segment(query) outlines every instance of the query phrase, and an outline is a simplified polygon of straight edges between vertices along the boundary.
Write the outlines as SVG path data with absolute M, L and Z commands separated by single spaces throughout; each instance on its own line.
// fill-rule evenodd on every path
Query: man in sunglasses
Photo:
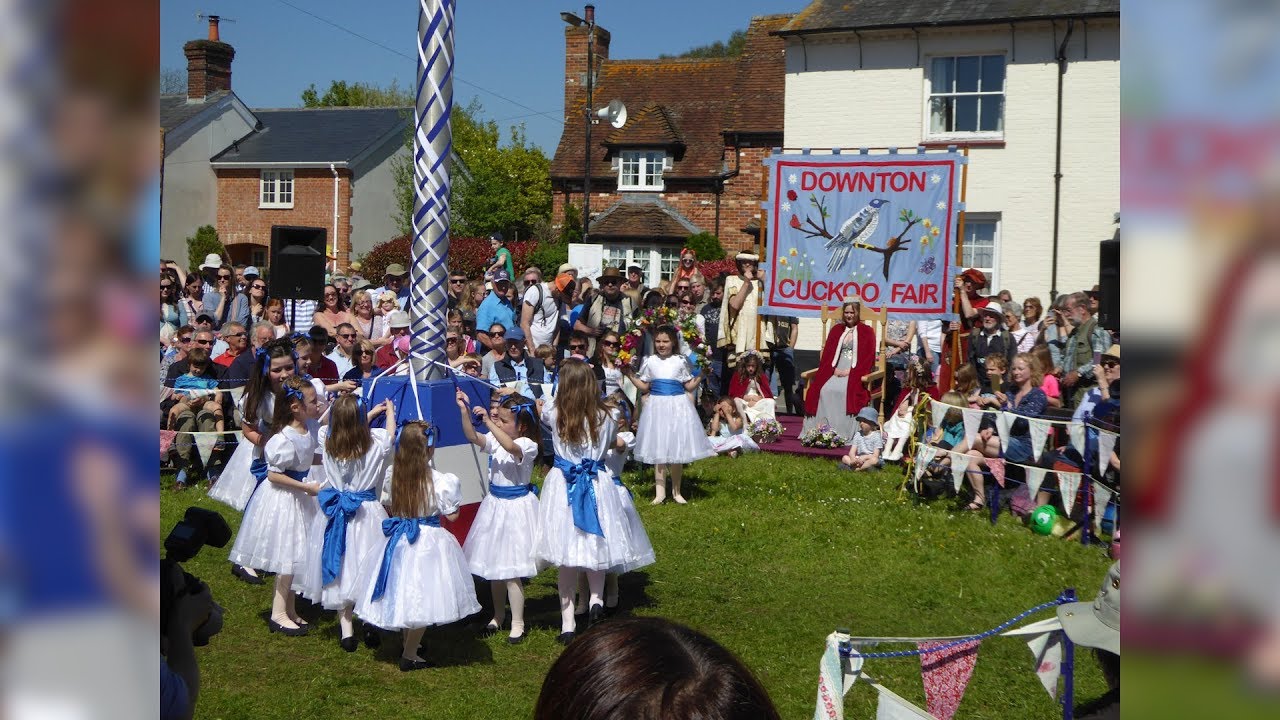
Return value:
M 226 350 L 212 359 L 214 363 L 224 368 L 229 368 L 236 358 L 245 351 L 248 346 L 248 333 L 244 325 L 237 321 L 227 321 L 223 326 L 220 335 L 226 346 Z
M 339 378 L 343 377 L 354 367 L 355 361 L 353 350 L 358 337 L 356 329 L 352 324 L 343 322 L 336 327 L 337 342 L 333 350 L 327 356 L 336 366 Z
M 516 326 L 507 332 L 506 352 L 504 357 L 494 363 L 489 379 L 491 383 L 502 386 L 513 387 L 519 394 L 539 400 L 543 394 L 543 385 L 546 381 L 545 367 L 540 359 L 526 355 L 524 332 Z
M 220 338 L 214 331 L 215 324 L 213 316 L 206 313 L 198 315 L 192 325 L 196 331 L 206 330 L 213 333 L 214 339 L 213 345 L 211 349 L 211 357 L 216 357 L 226 351 L 228 347 L 227 343 Z
M 589 339 L 588 355 L 593 356 L 595 352 L 595 340 L 605 333 L 611 331 L 621 334 L 627 331 L 627 320 L 634 315 L 636 304 L 622 289 L 622 275 L 617 267 L 607 267 L 598 279 L 600 291 L 579 316 L 574 325 L 574 329 L 585 334 Z
M 251 348 L 237 356 L 227 368 L 225 374 L 227 388 L 236 388 L 246 386 L 249 375 L 254 371 L 255 355 L 256 351 L 264 346 L 275 338 L 274 328 L 270 322 L 265 320 L 254 323 L 249 329 L 247 338 Z
M 447 295 L 448 293 L 447 310 L 455 310 L 465 291 L 467 280 L 466 275 L 452 271 L 449 276 Z
M 489 328 L 495 325 L 501 325 L 506 331 L 517 326 L 515 306 L 509 297 L 511 286 L 510 278 L 505 271 L 499 270 L 493 274 L 493 291 L 487 295 L 477 309 L 476 317 L 477 339 L 487 347 L 492 347 L 492 342 L 488 333 L 480 330 L 480 328 Z

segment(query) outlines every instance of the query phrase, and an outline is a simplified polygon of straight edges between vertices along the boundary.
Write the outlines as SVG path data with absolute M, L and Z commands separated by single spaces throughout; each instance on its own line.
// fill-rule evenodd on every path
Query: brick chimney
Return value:
M 566 120 L 572 115 L 576 121 L 581 122 L 580 116 L 572 108 L 580 107 L 585 101 L 586 87 L 588 26 L 594 24 L 594 6 L 586 5 L 583 18 L 584 24 L 566 27 L 565 32 L 565 90 L 564 99 Z M 599 26 L 595 26 L 592 52 L 594 56 L 597 84 L 602 61 L 608 59 L 611 36 L 609 32 Z
M 235 53 L 232 46 L 220 40 L 219 33 L 219 16 L 209 16 L 208 39 L 188 41 L 184 46 L 184 52 L 188 60 L 188 99 L 192 101 L 203 101 L 208 95 L 220 90 L 230 91 L 231 87 L 231 66 Z

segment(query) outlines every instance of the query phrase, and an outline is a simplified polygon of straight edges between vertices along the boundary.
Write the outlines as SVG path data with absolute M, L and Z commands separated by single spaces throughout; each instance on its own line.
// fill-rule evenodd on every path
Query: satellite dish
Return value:
M 628 118 L 627 110 L 624 104 L 620 100 L 614 99 L 607 106 L 596 111 L 596 114 L 599 119 L 607 121 L 615 129 L 622 128 Z

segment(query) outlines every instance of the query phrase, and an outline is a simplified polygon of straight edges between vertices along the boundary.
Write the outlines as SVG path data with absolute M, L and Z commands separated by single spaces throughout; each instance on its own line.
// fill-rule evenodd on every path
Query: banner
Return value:
M 794 155 L 776 154 L 766 160 L 770 172 L 766 253 L 761 263 L 765 276 L 763 312 L 816 318 L 824 307 L 838 307 L 846 297 L 858 296 L 868 308 L 887 306 L 890 316 L 901 319 L 954 319 L 952 296 L 957 220 L 962 154 L 921 152 L 910 154 Z

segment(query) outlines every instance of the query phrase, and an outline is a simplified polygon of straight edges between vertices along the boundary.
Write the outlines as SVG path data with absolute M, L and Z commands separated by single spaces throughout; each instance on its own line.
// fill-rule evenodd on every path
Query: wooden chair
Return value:
M 859 319 L 870 324 L 875 334 L 877 344 L 874 369 L 862 377 L 862 381 L 868 390 L 872 404 L 878 408 L 878 421 L 882 426 L 884 421 L 884 397 L 887 381 L 885 340 L 887 321 L 887 308 L 875 310 L 862 305 Z M 822 336 L 824 344 L 829 331 L 829 326 L 832 322 L 841 318 L 840 307 L 827 308 L 823 306 L 820 315 L 823 329 Z M 800 373 L 805 383 L 802 401 L 807 401 L 807 395 L 811 388 L 811 381 L 817 371 L 817 367 Z

